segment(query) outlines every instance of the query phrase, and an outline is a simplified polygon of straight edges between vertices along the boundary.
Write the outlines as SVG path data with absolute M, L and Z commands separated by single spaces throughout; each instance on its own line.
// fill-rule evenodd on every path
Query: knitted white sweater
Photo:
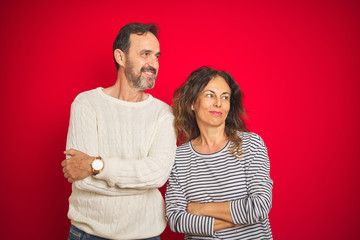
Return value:
M 76 227 L 90 234 L 111 239 L 138 239 L 151 237 L 161 234 L 166 226 L 164 201 L 158 189 L 166 182 L 172 167 L 174 160 L 176 145 L 176 139 L 173 124 L 173 116 L 168 105 L 149 95 L 148 99 L 141 102 L 128 102 L 117 99 L 103 93 L 102 88 L 99 88 L 79 94 L 72 103 L 70 121 L 66 149 L 73 148 L 84 152 L 92 156 L 101 156 L 105 164 L 103 171 L 95 177 L 91 176 L 79 181 L 75 181 L 72 185 L 72 193 L 69 199 L 69 209 L 68 216 Z

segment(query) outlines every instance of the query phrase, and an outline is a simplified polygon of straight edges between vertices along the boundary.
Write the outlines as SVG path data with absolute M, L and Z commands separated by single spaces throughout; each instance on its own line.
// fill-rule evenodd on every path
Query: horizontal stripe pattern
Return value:
M 216 153 L 208 154 L 201 154 L 195 151 L 190 142 L 183 144 L 177 148 L 175 163 L 168 181 L 167 190 L 165 195 L 166 201 L 166 214 L 170 228 L 176 232 L 185 233 L 185 239 L 244 239 L 248 240 L 257 239 L 272 239 L 272 235 L 268 216 L 271 206 L 273 182 L 270 178 L 270 165 L 266 147 L 261 137 L 254 133 L 238 132 L 243 141 L 242 145 L 243 153 L 240 159 L 230 155 L 229 145 L 232 143 L 227 143 L 225 147 Z M 206 216 L 197 216 L 186 212 L 186 208 L 189 202 L 207 203 L 212 202 L 225 202 L 230 200 L 230 210 L 234 224 L 242 224 L 242 226 L 229 228 L 213 232 L 214 218 Z

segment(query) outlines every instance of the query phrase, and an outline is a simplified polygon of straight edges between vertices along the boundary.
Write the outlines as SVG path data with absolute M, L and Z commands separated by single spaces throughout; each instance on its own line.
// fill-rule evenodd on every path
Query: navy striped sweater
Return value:
M 270 166 L 266 147 L 261 137 L 254 133 L 238 132 L 243 141 L 241 158 L 236 158 L 230 154 L 229 141 L 225 147 L 217 152 L 209 154 L 200 154 L 192 147 L 191 142 L 185 143 L 177 148 L 175 162 L 168 181 L 166 196 L 166 215 L 170 228 L 176 232 L 185 233 L 185 239 L 257 239 L 272 239 L 272 235 L 268 215 L 271 207 L 272 193 L 272 181 L 270 177 Z M 230 201 L 230 211 L 234 223 L 242 225 L 213 232 L 214 218 L 206 216 L 198 216 L 185 212 L 189 202 L 207 203 L 212 202 L 225 202 Z

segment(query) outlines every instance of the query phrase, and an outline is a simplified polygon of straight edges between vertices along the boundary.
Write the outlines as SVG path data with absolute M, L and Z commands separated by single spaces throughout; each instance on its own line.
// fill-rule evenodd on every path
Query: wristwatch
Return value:
M 100 173 L 104 167 L 104 163 L 101 157 L 95 157 L 91 164 L 90 165 L 92 172 L 92 173 L 94 176 Z

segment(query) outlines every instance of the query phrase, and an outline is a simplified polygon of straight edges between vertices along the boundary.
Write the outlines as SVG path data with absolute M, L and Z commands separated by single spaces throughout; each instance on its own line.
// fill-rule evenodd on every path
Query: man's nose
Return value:
M 149 58 L 148 65 L 156 69 L 156 71 L 159 67 L 159 65 L 158 58 L 156 56 L 153 56 Z

